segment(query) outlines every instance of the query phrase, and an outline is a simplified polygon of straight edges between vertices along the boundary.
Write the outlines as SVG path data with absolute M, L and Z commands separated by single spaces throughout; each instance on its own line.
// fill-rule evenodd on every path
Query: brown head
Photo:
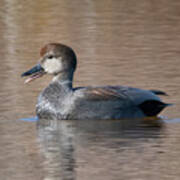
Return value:
M 60 77 L 62 73 L 62 75 L 73 76 L 73 74 L 76 68 L 76 56 L 73 50 L 69 47 L 65 45 L 57 43 L 52 43 L 45 45 L 40 51 L 40 56 L 41 56 L 39 64 L 34 67 L 28 71 L 22 74 L 22 76 L 27 76 L 31 75 L 29 79 L 25 82 L 30 82 L 30 81 L 39 77 L 47 73 L 55 76 L 60 75 Z

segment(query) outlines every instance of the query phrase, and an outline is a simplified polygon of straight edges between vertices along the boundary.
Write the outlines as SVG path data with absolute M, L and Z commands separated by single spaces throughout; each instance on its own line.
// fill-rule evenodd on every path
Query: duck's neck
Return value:
M 61 86 L 70 90 L 72 89 L 73 74 L 73 72 L 64 72 L 59 74 L 55 76 L 54 75 L 53 82 L 53 83 L 56 82 L 61 85 Z

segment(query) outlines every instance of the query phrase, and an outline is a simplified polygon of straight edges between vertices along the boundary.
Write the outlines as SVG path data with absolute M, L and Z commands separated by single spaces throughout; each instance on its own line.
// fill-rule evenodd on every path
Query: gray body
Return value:
M 67 83 L 53 82 L 39 95 L 38 102 L 36 108 L 37 115 L 41 118 L 50 119 L 110 119 L 133 118 L 141 118 L 145 116 L 145 115 L 139 107 L 139 105 L 147 100 L 154 100 L 161 101 L 160 98 L 150 91 L 122 86 L 118 86 L 94 87 L 90 87 L 70 88 Z M 98 90 L 104 90 L 104 92 L 111 92 L 111 94 L 103 95 L 98 94 L 93 91 L 99 92 Z

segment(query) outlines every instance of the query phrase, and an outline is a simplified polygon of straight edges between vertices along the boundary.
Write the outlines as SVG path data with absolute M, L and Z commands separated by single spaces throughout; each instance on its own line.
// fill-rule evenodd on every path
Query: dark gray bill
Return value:
M 39 64 L 38 64 L 29 70 L 21 74 L 21 77 L 29 76 L 29 78 L 25 80 L 25 84 L 26 83 L 33 81 L 33 80 L 42 76 L 46 73 L 45 72 L 41 65 Z

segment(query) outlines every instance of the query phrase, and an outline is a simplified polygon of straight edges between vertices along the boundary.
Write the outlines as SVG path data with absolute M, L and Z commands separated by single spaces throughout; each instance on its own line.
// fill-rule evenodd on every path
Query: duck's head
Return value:
M 69 47 L 65 45 L 57 43 L 52 43 L 45 45 L 40 51 L 40 55 L 41 57 L 39 63 L 35 66 L 29 70 L 25 72 L 21 75 L 22 77 L 27 76 L 29 76 L 29 78 L 24 82 L 27 83 L 46 74 L 50 74 L 63 80 L 70 80 L 72 81 L 74 70 L 75 72 L 76 66 L 76 56 L 73 50 Z

